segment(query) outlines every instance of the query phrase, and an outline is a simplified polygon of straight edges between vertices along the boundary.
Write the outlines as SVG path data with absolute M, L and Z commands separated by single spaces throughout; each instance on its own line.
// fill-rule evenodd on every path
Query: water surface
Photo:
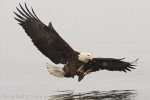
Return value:
M 60 93 L 61 94 L 51 95 L 49 100 L 137 100 L 137 91 L 133 90 L 111 90 L 109 91 L 92 91 L 84 93 L 80 93 L 74 94 L 74 92 L 72 91 L 59 91 Z

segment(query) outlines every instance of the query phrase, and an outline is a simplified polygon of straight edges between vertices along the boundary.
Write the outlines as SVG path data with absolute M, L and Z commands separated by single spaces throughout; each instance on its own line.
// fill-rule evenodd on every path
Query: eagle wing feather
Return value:
M 92 69 L 92 73 L 93 72 L 101 70 L 116 71 L 125 71 L 123 72 L 131 71 L 131 69 L 136 69 L 132 66 L 137 66 L 132 64 L 134 63 L 132 63 L 123 61 L 123 59 L 119 59 L 109 58 L 93 58 L 93 60 L 88 62 L 85 66 L 85 68 L 89 70 L 90 69 Z M 137 58 L 136 62 L 138 60 Z
M 69 45 L 66 41 L 63 40 L 57 32 L 56 32 L 51 23 L 47 26 L 41 21 L 40 20 L 35 13 L 33 9 L 32 10 L 32 14 L 27 7 L 26 3 L 25 6 L 26 9 L 25 9 L 19 4 L 20 5 L 20 9 L 16 8 L 20 14 L 18 14 L 15 12 L 14 12 L 17 17 L 18 18 L 15 18 L 23 28 L 27 34 L 31 39 L 35 46 L 46 56 L 52 61 L 57 64 L 59 63 L 66 64 L 70 58 L 71 58 L 73 54 L 77 54 L 79 52 L 74 51 Z

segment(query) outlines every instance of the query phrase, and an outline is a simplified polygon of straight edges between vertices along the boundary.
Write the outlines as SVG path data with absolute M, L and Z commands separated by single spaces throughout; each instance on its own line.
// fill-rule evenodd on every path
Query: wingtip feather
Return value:
M 126 70 L 122 70 L 126 73 L 128 72 Z
M 38 21 L 39 19 L 35 13 L 32 7 L 31 7 L 33 15 L 34 13 L 35 19 L 36 17 Z
M 134 61 L 130 63 L 132 64 L 138 63 L 139 58 L 138 58 Z
M 14 19 L 21 23 L 22 21 L 23 23 L 23 21 L 19 19 L 14 17 Z
M 126 70 L 131 71 L 129 68 L 126 68 Z
M 118 60 L 120 60 L 120 61 L 125 59 L 125 57 Z

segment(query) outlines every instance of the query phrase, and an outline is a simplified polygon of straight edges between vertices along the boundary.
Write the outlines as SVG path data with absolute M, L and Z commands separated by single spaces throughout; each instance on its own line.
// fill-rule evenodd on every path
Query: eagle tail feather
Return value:
M 62 68 L 56 66 L 46 63 L 46 64 L 48 71 L 50 74 L 59 78 L 63 78 L 65 74 L 63 73 L 65 73 Z

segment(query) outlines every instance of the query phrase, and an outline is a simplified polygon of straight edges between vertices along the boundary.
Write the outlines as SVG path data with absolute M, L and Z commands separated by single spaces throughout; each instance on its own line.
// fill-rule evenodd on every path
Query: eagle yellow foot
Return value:
M 62 68 L 56 66 L 46 63 L 46 68 L 47 66 L 48 71 L 50 74 L 59 78 L 63 78 L 65 74 L 65 73 Z

